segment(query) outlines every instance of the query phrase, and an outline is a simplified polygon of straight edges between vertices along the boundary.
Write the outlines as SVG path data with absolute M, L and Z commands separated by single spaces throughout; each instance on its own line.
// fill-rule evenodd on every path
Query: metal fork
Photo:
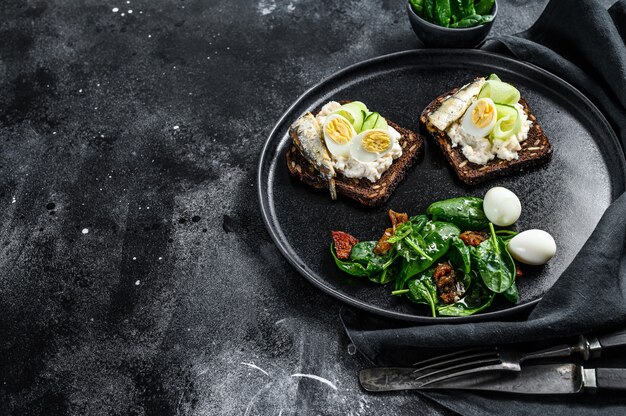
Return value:
M 521 365 L 524 361 L 547 358 L 566 357 L 576 354 L 580 354 L 584 360 L 597 357 L 603 347 L 626 346 L 626 329 L 600 338 L 607 340 L 606 344 L 594 336 L 587 337 L 580 335 L 578 342 L 573 345 L 564 344 L 534 352 L 522 353 L 509 348 L 476 348 L 459 351 L 415 363 L 414 367 L 404 369 L 404 373 L 411 372 L 415 381 L 420 381 L 425 385 L 446 380 L 450 378 L 476 373 L 492 371 L 508 371 L 517 372 L 521 371 Z M 361 371 L 360 379 L 367 378 L 373 369 L 366 369 Z

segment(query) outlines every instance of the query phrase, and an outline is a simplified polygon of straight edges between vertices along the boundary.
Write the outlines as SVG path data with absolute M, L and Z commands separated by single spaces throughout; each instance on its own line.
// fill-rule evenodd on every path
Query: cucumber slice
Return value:
M 486 80 L 477 98 L 490 98 L 497 104 L 503 104 L 512 105 L 518 102 L 520 98 L 520 93 L 515 87 L 510 84 L 495 80 Z
M 497 118 L 498 119 L 508 116 L 514 119 L 518 117 L 518 112 L 516 108 L 510 105 L 496 104 Z
M 361 131 L 373 129 L 387 129 L 388 127 L 386 120 L 377 112 L 373 112 L 368 114 L 364 122 L 363 123 Z
M 346 104 L 342 106 L 332 114 L 338 114 L 346 118 L 353 126 L 357 133 L 360 132 L 364 121 L 367 108 L 363 103 L 358 101 L 354 101 Z
M 522 118 L 518 111 L 515 107 L 507 106 L 502 106 L 496 105 L 498 113 L 498 120 L 490 134 L 490 138 L 493 140 L 506 140 L 514 134 L 518 134 L 522 129 Z M 504 110 L 502 114 L 500 110 Z

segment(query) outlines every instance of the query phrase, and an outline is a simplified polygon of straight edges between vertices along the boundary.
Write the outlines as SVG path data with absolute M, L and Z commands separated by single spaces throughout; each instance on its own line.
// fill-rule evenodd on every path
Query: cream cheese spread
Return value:
M 361 162 L 351 158 L 340 157 L 338 158 L 333 157 L 332 161 L 334 169 L 340 172 L 345 176 L 349 178 L 366 178 L 371 182 L 375 182 L 380 179 L 383 173 L 387 171 L 395 159 L 399 158 L 402 154 L 402 149 L 399 143 L 401 135 L 396 130 L 389 126 L 389 132 L 394 142 L 390 152 L 373 162 Z
M 483 165 L 496 157 L 500 159 L 510 161 L 518 158 L 518 151 L 522 149 L 520 143 L 527 139 L 530 128 L 532 124 L 520 103 L 514 104 L 519 111 L 522 120 L 522 128 L 520 132 L 511 136 L 506 141 L 496 140 L 491 140 L 485 137 L 476 137 L 469 134 L 461 127 L 460 121 L 454 122 L 446 131 L 451 141 L 453 147 L 460 146 L 463 154 L 470 162 Z

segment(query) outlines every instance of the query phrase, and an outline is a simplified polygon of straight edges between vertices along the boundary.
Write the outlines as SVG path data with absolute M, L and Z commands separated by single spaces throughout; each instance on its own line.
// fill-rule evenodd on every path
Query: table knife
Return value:
M 467 377 L 459 377 L 435 383 L 425 383 L 415 379 L 412 368 L 372 368 L 361 371 L 359 376 L 360 382 L 364 389 L 371 392 L 406 390 L 458 389 L 525 394 L 575 394 L 600 390 L 621 390 L 626 391 L 626 368 L 586 368 L 573 364 L 548 364 L 523 367 L 521 372 L 495 372 L 475 374 Z

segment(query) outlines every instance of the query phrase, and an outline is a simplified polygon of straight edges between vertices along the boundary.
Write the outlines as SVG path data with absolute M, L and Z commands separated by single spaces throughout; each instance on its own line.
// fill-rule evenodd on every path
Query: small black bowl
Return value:
M 497 15 L 498 6 L 497 1 L 494 4 L 492 11 L 493 18 L 491 22 L 468 28 L 448 28 L 433 24 L 420 17 L 412 8 L 410 3 L 407 2 L 407 11 L 411 25 L 418 38 L 428 47 L 445 48 L 473 48 L 482 42 L 487 36 L 491 29 Z

